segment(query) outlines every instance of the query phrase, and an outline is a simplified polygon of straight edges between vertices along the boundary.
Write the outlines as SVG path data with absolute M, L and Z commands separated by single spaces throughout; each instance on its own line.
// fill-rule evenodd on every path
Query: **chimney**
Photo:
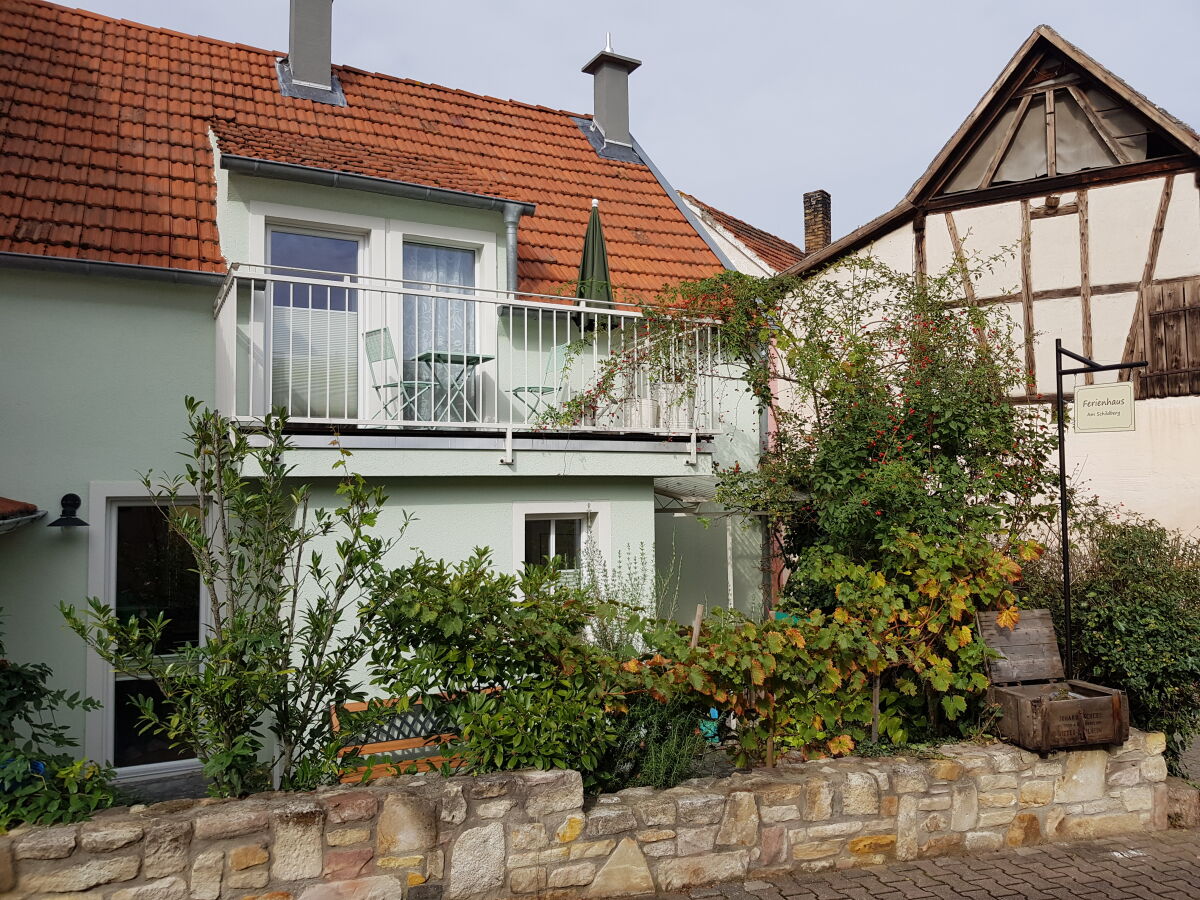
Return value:
M 332 11 L 333 0 L 290 0 L 290 22 L 288 62 L 293 83 L 300 86 L 330 90 L 332 86 L 331 47 Z
M 817 190 L 803 194 L 805 247 L 806 253 L 815 253 L 831 243 L 831 196 L 826 190 Z
M 609 39 L 604 50 L 599 53 L 581 70 L 593 76 L 594 94 L 593 123 L 604 138 L 604 142 L 632 147 L 632 139 L 629 127 L 629 108 L 628 75 L 641 66 L 641 61 L 614 53 Z

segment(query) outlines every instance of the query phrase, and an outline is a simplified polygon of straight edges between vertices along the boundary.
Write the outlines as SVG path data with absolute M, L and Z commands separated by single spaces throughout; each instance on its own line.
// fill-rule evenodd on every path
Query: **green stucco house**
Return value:
M 248 421 L 279 405 L 291 416 L 296 474 L 331 498 L 334 433 L 353 452 L 352 467 L 387 488 L 391 500 L 379 528 L 396 533 L 407 513 L 417 517 L 402 543 L 449 560 L 490 545 L 498 566 L 511 570 L 549 553 L 577 562 L 585 552 L 678 572 L 679 617 L 689 619 L 695 604 L 760 604 L 762 538 L 757 527 L 726 519 L 705 528 L 694 513 L 712 510 L 713 458 L 752 464 L 760 446 L 760 418 L 746 394 L 703 385 L 686 405 L 667 410 L 645 385 L 635 399 L 568 428 L 544 426 L 543 414 L 583 387 L 616 336 L 637 331 L 638 306 L 665 283 L 709 275 L 755 256 L 764 234 L 678 195 L 629 132 L 627 81 L 639 62 L 605 49 L 583 68 L 595 80 L 595 115 L 578 115 L 329 64 L 331 0 L 293 0 L 290 50 L 282 54 L 147 27 L 32 0 L 13 0 L 0 8 L 0 45 L 13 75 L 0 86 L 0 388 L 0 493 L 20 501 L 0 507 L 0 599 L 10 655 L 52 664 L 58 685 L 101 699 L 104 708 L 73 723 L 89 757 L 113 762 L 124 779 L 159 778 L 195 768 L 156 738 L 139 735 L 127 698 L 150 688 L 115 675 L 65 628 L 56 606 L 99 596 L 125 614 L 166 612 L 176 641 L 201 639 L 205 625 L 196 583 L 139 483 L 139 472 L 178 472 L 186 394 Z M 575 301 L 573 284 L 592 200 L 599 200 L 617 303 Z M 803 252 L 767 235 L 774 268 L 799 259 Z M 50 527 L 68 494 L 78 495 L 77 525 Z M 607 335 L 567 365 L 566 348 L 593 331 Z

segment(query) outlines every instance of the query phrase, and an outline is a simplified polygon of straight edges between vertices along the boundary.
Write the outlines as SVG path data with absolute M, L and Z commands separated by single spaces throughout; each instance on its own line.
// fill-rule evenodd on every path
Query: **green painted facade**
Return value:
M 97 529 L 47 529 L 63 493 L 78 493 L 85 501 L 78 515 L 93 524 L 103 522 L 107 510 L 88 503 L 102 482 L 135 485 L 142 471 L 178 472 L 187 393 L 210 402 L 217 392 L 215 286 L 187 286 L 164 282 L 5 269 L 0 284 L 1 405 L 4 427 L 0 431 L 0 494 L 35 503 L 51 516 L 0 537 L 0 599 L 9 654 L 20 661 L 45 661 L 54 668 L 57 687 L 93 693 L 98 677 L 80 641 L 63 626 L 58 603 L 83 604 L 91 585 L 103 584 L 107 550 L 97 546 Z M 378 528 L 398 537 L 405 512 L 415 517 L 388 562 L 398 565 L 419 549 L 455 561 L 479 546 L 491 546 L 500 569 L 514 569 L 514 504 L 598 504 L 607 518 L 601 550 L 608 559 L 645 553 L 662 567 L 676 562 L 681 573 L 677 616 L 689 620 L 695 602 L 726 603 L 724 521 L 705 529 L 693 520 L 655 513 L 654 477 L 709 476 L 713 457 L 702 451 L 693 463 L 687 443 L 644 442 L 636 447 L 582 437 L 560 445 L 517 443 L 511 463 L 502 464 L 503 439 L 494 435 L 449 447 L 431 430 L 429 446 L 398 443 L 390 437 L 349 439 L 352 467 L 386 487 L 390 500 Z M 469 229 L 491 236 L 492 287 L 505 284 L 503 223 L 499 213 L 240 176 L 231 178 L 218 168 L 219 222 L 228 260 L 252 260 L 261 209 L 284 206 L 311 210 L 314 223 L 325 213 Z M 739 398 L 727 412 L 717 450 L 724 461 L 753 462 L 758 446 L 757 417 L 750 403 Z M 735 592 L 750 609 L 759 601 L 759 532 L 738 527 L 734 530 Z M 294 454 L 297 476 L 313 482 L 318 498 L 331 497 L 333 452 L 312 440 Z M 70 723 L 85 738 L 82 716 Z M 389 243 L 384 272 L 395 252 Z
M 85 654 L 81 642 L 65 628 L 57 608 L 59 602 L 81 603 L 87 595 L 89 530 L 51 529 L 44 525 L 58 516 L 58 498 L 67 493 L 78 493 L 85 501 L 78 515 L 89 523 L 105 513 L 88 507 L 91 482 L 131 482 L 145 469 L 174 471 L 184 419 L 183 396 L 211 397 L 214 380 L 213 289 L 100 277 L 83 277 L 4 270 L 0 294 L 0 359 L 4 368 L 0 384 L 0 471 L 4 472 L 2 493 L 49 510 L 49 517 L 0 536 L 0 598 L 9 653 L 18 660 L 50 662 L 60 687 L 85 690 Z

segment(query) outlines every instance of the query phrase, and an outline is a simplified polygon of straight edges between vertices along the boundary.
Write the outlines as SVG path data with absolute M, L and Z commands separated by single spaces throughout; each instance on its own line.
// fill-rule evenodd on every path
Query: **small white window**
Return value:
M 586 519 L 581 516 L 547 517 L 528 517 L 525 522 L 525 563 L 545 564 L 549 559 L 558 559 L 560 567 L 566 571 L 579 570 L 586 528 Z
M 600 559 L 608 559 L 610 550 L 610 501 L 541 501 L 513 503 L 513 570 L 519 572 L 526 564 L 545 564 L 548 558 L 558 557 L 561 569 L 568 572 L 579 572 L 594 552 Z

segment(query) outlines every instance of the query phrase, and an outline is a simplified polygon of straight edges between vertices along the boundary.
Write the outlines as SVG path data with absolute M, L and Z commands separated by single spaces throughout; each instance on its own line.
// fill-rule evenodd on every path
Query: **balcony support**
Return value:
M 505 443 L 504 454 L 498 462 L 502 465 L 511 466 L 513 463 L 514 450 L 513 449 L 513 428 L 507 427 L 505 433 Z

